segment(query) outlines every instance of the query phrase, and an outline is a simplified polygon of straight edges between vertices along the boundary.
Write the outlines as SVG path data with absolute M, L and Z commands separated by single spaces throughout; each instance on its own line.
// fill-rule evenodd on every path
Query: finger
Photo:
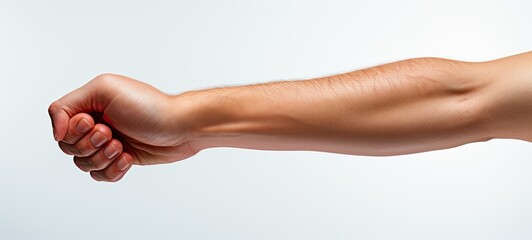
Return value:
M 112 139 L 112 133 L 110 129 L 106 125 L 102 124 L 96 124 L 92 130 L 77 142 L 74 144 L 68 144 L 62 141 L 59 142 L 59 146 L 63 152 L 70 155 L 74 155 L 80 157 L 85 157 L 89 156 L 93 154 L 106 143 Z
M 61 108 L 61 104 L 57 101 L 51 104 L 48 109 L 48 112 L 51 119 L 53 131 L 54 140 L 59 141 L 63 139 L 67 131 L 69 119 L 70 118 L 68 114 Z
M 85 113 L 78 113 L 71 118 L 68 125 L 68 129 L 62 141 L 69 144 L 74 144 L 79 141 L 82 137 L 92 129 L 94 125 L 94 120 L 89 114 Z
M 91 171 L 90 174 L 92 178 L 98 181 L 102 181 L 115 182 L 120 180 L 130 168 L 132 165 L 132 156 L 128 153 L 124 152 L 110 165 L 106 168 L 102 170 L 95 171 Z
M 74 162 L 77 167 L 83 171 L 87 172 L 101 170 L 106 168 L 122 153 L 123 149 L 122 145 L 120 141 L 116 139 L 112 139 L 111 141 L 98 151 L 94 154 L 88 157 L 80 157 L 74 156 Z

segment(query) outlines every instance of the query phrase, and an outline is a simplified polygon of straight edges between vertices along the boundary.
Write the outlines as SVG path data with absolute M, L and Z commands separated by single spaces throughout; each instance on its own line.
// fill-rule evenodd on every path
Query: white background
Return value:
M 365 157 L 313 152 L 260 151 L 226 148 L 208 149 L 187 160 L 172 164 L 132 168 L 122 181 L 117 183 L 96 182 L 75 167 L 70 157 L 61 153 L 53 139 L 47 108 L 52 101 L 85 83 L 98 74 L 108 72 L 126 75 L 149 83 L 168 93 L 175 93 L 202 88 L 324 76 L 411 57 L 431 56 L 473 61 L 486 60 L 532 50 L 532 7 L 530 1 L 312 1 L 308 0 L 244 1 L 0 1 L 0 127 L 0 239 L 272 239 L 532 239 L 532 182 L 531 143 L 513 140 L 494 140 L 441 151 L 393 157 Z

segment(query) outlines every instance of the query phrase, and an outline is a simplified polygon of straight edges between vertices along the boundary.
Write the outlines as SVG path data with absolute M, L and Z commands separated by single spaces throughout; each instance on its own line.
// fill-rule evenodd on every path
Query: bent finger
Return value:
M 116 182 L 123 178 L 127 171 L 131 168 L 133 159 L 129 153 L 124 152 L 110 165 L 106 168 L 102 170 L 95 171 L 91 171 L 90 174 L 92 178 L 98 181 Z
M 122 153 L 123 149 L 122 145 L 120 141 L 116 139 L 112 139 L 110 142 L 94 154 L 88 157 L 80 157 L 74 156 L 74 162 L 77 167 L 83 171 L 87 172 L 101 170 L 106 168 Z
M 85 157 L 89 156 L 93 154 L 97 151 L 106 143 L 112 139 L 112 132 L 109 127 L 103 124 L 96 124 L 92 130 L 77 142 L 74 144 L 68 144 L 62 141 L 59 142 L 59 146 L 64 153 L 80 157 Z
M 70 119 L 67 130 L 66 134 L 62 141 L 69 144 L 74 144 L 80 140 L 87 133 L 94 127 L 94 120 L 89 114 L 85 113 L 80 113 L 75 115 Z

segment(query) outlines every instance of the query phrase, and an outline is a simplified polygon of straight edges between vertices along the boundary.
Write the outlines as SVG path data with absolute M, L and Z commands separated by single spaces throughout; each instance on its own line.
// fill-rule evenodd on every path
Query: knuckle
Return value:
M 105 169 L 109 164 L 110 166 L 110 161 L 106 159 L 102 158 L 98 158 L 94 159 L 91 159 L 92 165 L 93 165 L 95 170 L 101 170 Z
M 89 151 L 85 152 L 82 152 L 75 156 L 84 157 L 88 157 L 93 153 Z
M 108 174 L 107 175 L 106 171 L 97 171 L 97 176 L 101 177 L 99 178 L 105 181 L 109 181 L 110 180 Z
M 48 109 L 48 113 L 51 115 L 54 111 L 60 107 L 60 105 L 59 100 L 57 100 L 53 102 L 49 105 Z
M 100 170 L 98 171 L 91 171 L 90 174 L 93 179 L 97 181 L 116 182 L 117 182 L 123 178 L 124 174 L 123 173 L 121 174 L 111 175 L 106 171 Z
M 80 157 L 85 157 L 85 156 L 78 148 L 74 147 L 73 147 L 69 150 L 71 151 L 73 155 Z
M 77 139 L 75 139 L 75 138 L 69 130 L 66 135 L 62 141 L 63 142 L 69 144 L 75 144 Z
M 81 157 L 86 157 L 90 155 L 86 150 L 82 150 L 82 148 L 77 147 L 73 147 L 72 150 L 73 150 L 73 154 L 76 156 Z
M 93 78 L 92 82 L 97 85 L 105 85 L 109 84 L 117 79 L 117 75 L 116 74 L 108 73 L 102 73 Z
M 94 149 L 87 139 L 81 139 L 77 144 L 73 145 L 73 149 L 76 149 L 73 151 L 76 151 L 75 155 L 81 157 L 88 157 L 93 154 L 98 149 Z
M 78 154 L 77 149 L 74 148 L 66 143 L 62 141 L 61 141 L 59 142 L 58 143 L 59 147 L 65 154 L 70 155 L 74 155 Z
M 117 182 L 122 179 L 123 174 L 118 174 L 120 175 L 117 175 L 109 179 L 110 182 Z
M 92 171 L 91 170 L 90 175 L 94 180 L 98 181 L 102 181 L 105 179 L 102 179 L 99 173 L 94 171 Z
M 68 132 L 66 137 L 65 135 L 65 138 L 61 141 L 66 143 L 69 144 L 73 144 L 75 143 L 71 137 L 69 135 L 68 137 Z
M 82 159 L 75 157 L 74 158 L 74 164 L 81 170 L 85 172 L 88 172 L 92 169 L 90 167 L 90 163 L 87 162 Z
M 98 75 L 93 79 L 98 80 L 108 80 L 113 78 L 117 75 L 116 74 L 110 73 L 102 73 Z

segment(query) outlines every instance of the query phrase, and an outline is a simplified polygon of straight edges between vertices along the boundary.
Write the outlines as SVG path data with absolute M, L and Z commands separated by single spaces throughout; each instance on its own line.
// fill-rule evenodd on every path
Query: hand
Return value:
M 185 159 L 198 153 L 190 147 L 185 121 L 186 114 L 180 114 L 180 105 L 170 96 L 147 84 L 122 76 L 110 74 L 102 74 L 80 88 L 73 91 L 51 104 L 48 110 L 51 118 L 54 131 L 54 137 L 63 152 L 70 155 L 74 155 L 74 162 L 78 168 L 89 173 L 95 180 L 104 181 L 119 181 L 129 169 L 132 164 L 145 165 L 167 163 Z

